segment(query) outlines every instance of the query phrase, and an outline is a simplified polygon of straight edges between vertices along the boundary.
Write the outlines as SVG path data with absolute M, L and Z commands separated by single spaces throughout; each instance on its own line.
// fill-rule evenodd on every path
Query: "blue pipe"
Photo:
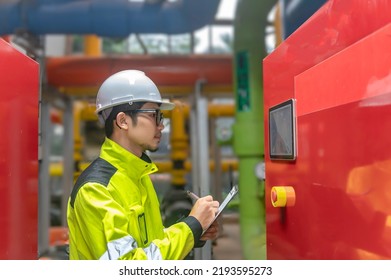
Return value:
M 13 0 L 0 4 L 0 36 L 13 34 L 20 30 L 26 31 L 35 35 L 58 34 L 94 34 L 104 37 L 125 37 L 132 33 L 140 33 L 145 34 L 150 33 L 179 34 L 191 32 L 213 22 L 219 5 L 220 0 L 181 0 L 173 2 L 165 1 L 160 1 L 156 3 L 140 2 L 130 2 L 126 0 L 62 0 L 58 1 L 48 0 L 23 1 L 19 0 Z

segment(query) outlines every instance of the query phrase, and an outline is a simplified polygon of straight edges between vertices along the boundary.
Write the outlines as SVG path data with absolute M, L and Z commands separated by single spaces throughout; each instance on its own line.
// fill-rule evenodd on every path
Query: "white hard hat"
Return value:
M 99 116 L 102 111 L 118 105 L 129 103 L 130 105 L 134 102 L 147 102 L 160 103 L 160 110 L 170 110 L 174 108 L 176 104 L 162 100 L 160 93 L 154 82 L 141 71 L 137 70 L 125 70 L 114 74 L 104 81 L 99 89 L 96 100 L 96 112 Z M 103 121 L 108 118 L 109 112 L 103 119 Z

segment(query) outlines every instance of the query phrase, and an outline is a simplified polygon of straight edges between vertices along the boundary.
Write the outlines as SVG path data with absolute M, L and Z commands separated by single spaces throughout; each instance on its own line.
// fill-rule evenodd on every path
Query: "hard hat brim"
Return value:
M 175 108 L 175 104 L 167 101 L 162 101 L 160 107 L 161 110 L 171 110 Z
M 141 99 L 142 100 L 133 100 L 133 102 L 145 102 L 145 103 L 149 102 L 154 103 L 159 103 L 160 105 L 159 109 L 160 108 L 162 110 L 171 110 L 175 108 L 175 104 L 167 101 L 153 101 Z M 109 108 L 111 108 L 124 104 L 129 103 L 131 102 L 125 102 L 117 104 L 116 104 L 112 106 L 108 105 L 100 108 L 95 111 L 97 113 L 98 113 L 105 110 Z

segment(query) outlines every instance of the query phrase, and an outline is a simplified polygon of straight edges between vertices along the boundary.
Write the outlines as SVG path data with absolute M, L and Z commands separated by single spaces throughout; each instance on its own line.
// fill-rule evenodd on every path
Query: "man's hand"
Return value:
M 208 195 L 209 196 L 202 197 L 197 200 L 194 205 L 189 215 L 194 217 L 199 221 L 201 225 L 203 230 L 205 231 L 210 223 L 212 222 L 218 210 L 219 206 L 219 202 L 214 200 L 212 196 Z
M 212 224 L 204 233 L 201 237 L 200 240 L 206 241 L 207 240 L 213 240 L 217 238 L 219 233 L 219 228 L 218 219 L 216 219 Z

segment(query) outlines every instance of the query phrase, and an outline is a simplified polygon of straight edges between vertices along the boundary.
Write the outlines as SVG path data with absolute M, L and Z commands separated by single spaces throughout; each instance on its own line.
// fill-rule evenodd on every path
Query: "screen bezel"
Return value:
M 271 160 L 295 160 L 297 156 L 296 137 L 296 103 L 295 99 L 290 99 L 270 108 L 269 111 L 269 155 Z M 276 146 L 277 136 L 279 141 L 284 144 L 285 151 L 279 150 Z M 284 117 L 288 118 L 288 124 L 282 123 L 283 118 L 277 116 L 277 112 L 284 114 Z M 276 132 L 280 131 L 284 131 L 284 136 Z

